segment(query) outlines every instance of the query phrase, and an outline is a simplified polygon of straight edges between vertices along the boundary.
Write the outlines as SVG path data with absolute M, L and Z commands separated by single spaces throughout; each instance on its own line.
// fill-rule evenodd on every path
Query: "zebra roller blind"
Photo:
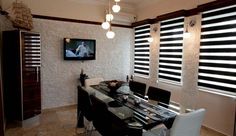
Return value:
M 159 60 L 158 79 L 158 80 L 162 81 L 161 80 L 170 82 L 174 82 L 179 84 L 181 83 L 182 63 L 182 58 L 183 42 L 184 22 L 184 17 L 179 17 L 177 18 L 161 21 L 160 36 L 160 45 Z
M 135 27 L 135 40 L 134 63 L 134 73 L 136 76 L 140 76 L 147 77 L 149 76 L 149 71 L 150 49 L 150 44 L 147 40 L 150 36 L 150 24 L 146 24 L 141 26 Z
M 199 70 L 198 81 L 198 86 L 213 90 L 235 95 L 236 93 L 236 5 L 232 5 L 227 7 L 210 10 L 202 13 L 201 43 L 200 50 Z

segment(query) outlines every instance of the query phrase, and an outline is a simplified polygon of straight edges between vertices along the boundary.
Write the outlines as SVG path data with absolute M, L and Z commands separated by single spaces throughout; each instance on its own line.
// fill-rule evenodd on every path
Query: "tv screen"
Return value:
M 78 39 L 68 38 L 64 38 L 64 59 L 67 60 L 95 60 L 96 52 L 96 40 L 90 39 Z

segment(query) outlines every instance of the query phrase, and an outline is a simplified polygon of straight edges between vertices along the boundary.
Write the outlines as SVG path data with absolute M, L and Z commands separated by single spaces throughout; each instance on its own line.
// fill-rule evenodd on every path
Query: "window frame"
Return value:
M 229 86 L 234 84 L 229 82 L 229 81 L 233 82 L 236 81 L 236 77 L 229 75 L 231 73 L 236 74 L 236 68 L 231 68 L 227 67 L 226 61 L 230 62 L 234 65 L 236 65 L 236 60 L 233 59 L 236 55 L 230 56 L 227 51 L 232 49 L 236 50 L 236 27 L 235 23 L 230 23 L 231 18 L 236 16 L 236 11 L 233 9 L 236 9 L 236 4 L 233 5 L 212 9 L 202 12 L 202 17 L 201 21 L 202 23 L 201 27 L 199 56 L 198 79 L 197 83 L 199 91 L 202 91 L 216 94 L 231 97 L 236 97 L 236 87 Z M 219 84 L 224 84 L 233 90 L 232 91 L 226 90 L 225 86 Z M 234 26 L 235 29 L 232 29 L 228 26 Z M 236 22 L 236 19 L 232 19 L 232 22 Z M 204 82 L 204 74 L 205 76 L 208 74 Z M 218 22 L 215 23 L 216 20 L 220 20 L 220 23 Z M 219 49 L 223 49 L 223 51 L 218 51 Z M 214 55 L 213 53 L 218 53 L 218 55 Z M 232 51 L 232 54 L 236 52 L 236 51 Z M 233 33 L 233 36 L 228 34 Z M 208 58 L 211 61 L 207 62 Z M 219 83 L 216 85 L 212 83 Z M 231 37 L 235 37 L 232 40 Z M 233 71 L 227 71 L 231 69 Z M 225 87 L 225 90 L 221 89 Z M 208 67 L 210 69 L 205 69 Z M 225 44 L 221 43 L 225 42 Z M 231 59 L 229 60 L 225 58 Z M 230 12 L 223 12 L 228 11 Z M 226 54 L 223 56 L 221 55 Z M 212 51 L 215 50 L 215 52 Z M 212 76 L 215 75 L 215 77 Z M 213 80 L 208 80 L 211 79 Z M 205 86 L 204 84 L 205 81 Z
M 134 28 L 134 39 L 135 37 L 134 44 L 134 49 L 133 62 L 134 60 L 133 67 L 133 72 L 134 76 L 145 78 L 149 78 L 150 76 L 150 44 L 147 39 L 151 37 L 151 24 L 144 24 L 139 26 L 138 26 Z M 136 50 L 143 50 L 138 53 Z M 136 34 L 137 33 L 139 34 Z M 139 46 L 141 47 L 138 47 Z
M 157 74 L 157 82 L 162 82 L 175 85 L 182 86 L 183 84 L 182 79 L 183 59 L 183 51 L 184 35 L 183 37 L 184 31 L 184 23 L 185 17 L 183 16 L 178 16 L 180 17 L 176 17 L 169 19 L 164 20 L 160 22 L 160 31 L 159 56 Z M 164 70 L 164 72 L 167 68 L 167 71 L 174 72 L 173 74 L 179 74 L 181 75 L 176 75 L 179 80 L 181 81 L 169 80 L 171 79 L 160 78 L 160 68 L 161 64 L 165 68 L 161 68 L 161 70 Z M 161 53 L 161 49 L 167 49 L 171 50 L 171 48 L 176 49 L 175 47 L 177 47 L 178 50 L 182 50 L 179 52 L 180 51 L 175 52 L 177 53 L 176 55 L 170 54 Z M 177 60 L 179 64 L 166 63 L 166 64 L 161 62 L 162 58 L 163 58 L 167 60 L 167 61 L 169 60 L 167 59 L 176 61 Z M 170 47 L 164 47 L 162 46 L 166 44 L 169 44 Z M 162 28 L 166 29 L 167 28 L 167 32 L 163 31 L 165 32 L 162 31 Z M 167 40 L 174 40 L 169 43 L 168 42 Z M 173 22 L 177 21 L 180 20 L 180 22 L 175 23 Z M 174 38 L 176 38 L 178 42 L 175 42 Z M 178 29 L 173 28 L 177 25 Z M 163 27 L 162 23 L 164 24 L 167 24 L 167 26 L 165 25 Z M 164 58 L 166 57 L 170 56 L 169 57 L 171 56 L 171 58 Z M 170 23 L 168 26 L 168 21 Z M 169 31 L 168 28 L 171 28 Z M 169 53 L 171 52 L 167 52 L 165 53 Z M 163 41 L 161 40 L 164 39 Z

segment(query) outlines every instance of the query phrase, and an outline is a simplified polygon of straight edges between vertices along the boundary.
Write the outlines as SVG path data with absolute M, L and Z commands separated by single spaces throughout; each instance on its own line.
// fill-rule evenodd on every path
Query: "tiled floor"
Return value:
M 84 134 L 77 134 L 81 132 L 81 130 L 77 129 L 75 129 L 76 123 L 76 107 L 74 106 L 69 106 L 71 107 L 52 109 L 54 110 L 49 110 L 45 111 L 41 114 L 40 123 L 39 125 L 24 128 L 13 126 L 8 126 L 7 130 L 6 131 L 6 136 L 84 136 Z M 225 136 L 223 135 L 206 128 L 202 128 L 201 132 L 201 136 Z M 100 136 L 95 130 L 92 134 L 92 136 Z M 78 133 L 75 132 L 77 131 Z

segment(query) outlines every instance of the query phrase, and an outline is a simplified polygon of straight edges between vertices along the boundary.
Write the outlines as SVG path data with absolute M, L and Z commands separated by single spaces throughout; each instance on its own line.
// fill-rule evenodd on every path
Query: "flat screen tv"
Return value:
M 64 60 L 95 60 L 96 56 L 96 40 L 90 39 L 84 39 L 68 38 L 64 38 Z

